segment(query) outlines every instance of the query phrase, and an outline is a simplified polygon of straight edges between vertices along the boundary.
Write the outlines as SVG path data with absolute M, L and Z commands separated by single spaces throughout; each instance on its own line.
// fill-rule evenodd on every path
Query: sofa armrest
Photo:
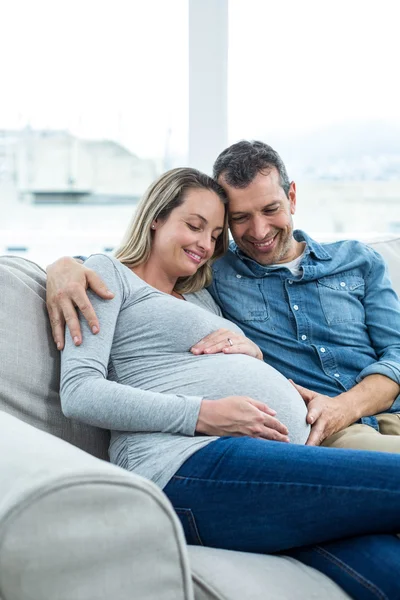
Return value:
M 192 600 L 193 595 L 187 551 L 181 527 L 167 499 L 157 487 L 148 481 L 91 456 L 71 445 L 31 426 L 0 410 L 0 597 L 4 600 L 33 600 L 48 598 L 55 600 L 105 600 L 110 598 L 152 600 Z

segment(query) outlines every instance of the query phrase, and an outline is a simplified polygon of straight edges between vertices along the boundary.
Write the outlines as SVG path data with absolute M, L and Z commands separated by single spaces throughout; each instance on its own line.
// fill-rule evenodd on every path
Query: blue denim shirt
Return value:
M 286 267 L 274 269 L 261 265 L 241 252 L 233 241 L 226 255 L 213 265 L 214 277 L 209 291 L 220 306 L 225 317 L 236 323 L 261 348 L 266 362 L 297 383 L 326 395 L 334 396 L 351 388 L 368 375 L 382 374 L 400 384 L 400 302 L 391 284 L 384 261 L 380 255 L 366 245 L 353 240 L 324 244 L 317 243 L 302 231 L 295 230 L 295 240 L 307 242 L 301 265 L 302 274 L 295 278 Z M 400 394 L 389 410 L 384 412 L 400 412 Z M 360 421 L 378 428 L 375 417 L 365 417 Z

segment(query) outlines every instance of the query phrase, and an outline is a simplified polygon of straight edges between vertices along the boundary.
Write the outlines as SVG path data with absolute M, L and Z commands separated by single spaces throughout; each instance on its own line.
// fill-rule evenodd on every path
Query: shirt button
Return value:
M 296 309 L 296 311 L 300 309 L 299 308 L 298 305 L 294 305 L 293 307 L 295 311 Z
M 289 285 L 293 284 L 293 280 L 290 280 L 289 278 L 288 283 Z
M 302 335 L 301 338 L 303 341 L 307 339 L 307 336 L 306 335 Z
M 236 276 L 239 280 L 242 276 L 240 274 L 236 274 Z
M 320 348 L 321 353 L 325 353 L 326 351 L 327 350 L 323 347 Z
M 343 287 L 347 286 L 346 285 L 346 283 L 342 281 L 341 283 L 340 281 L 340 286 Z
M 340 374 L 338 373 L 334 373 L 334 376 L 337 378 L 341 377 L 340 376 Z

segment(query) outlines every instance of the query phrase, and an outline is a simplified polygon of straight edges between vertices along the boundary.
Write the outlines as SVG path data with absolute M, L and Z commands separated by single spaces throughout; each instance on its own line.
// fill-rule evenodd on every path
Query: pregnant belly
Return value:
M 266 404 L 277 412 L 277 418 L 288 427 L 291 442 L 304 444 L 309 434 L 309 427 L 306 423 L 306 407 L 300 395 L 285 377 L 272 367 L 260 360 L 244 355 L 227 355 L 223 354 L 194 356 L 187 353 L 157 357 L 149 374 L 148 361 L 146 359 L 146 378 L 140 377 L 141 381 L 129 382 L 133 386 L 160 392 L 199 396 L 209 399 L 217 399 L 235 395 L 247 396 Z M 135 367 L 136 375 L 140 375 Z

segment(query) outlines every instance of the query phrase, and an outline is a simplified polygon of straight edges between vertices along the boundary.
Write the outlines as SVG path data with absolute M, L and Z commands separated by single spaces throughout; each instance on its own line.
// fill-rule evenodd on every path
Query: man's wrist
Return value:
M 368 376 L 349 390 L 341 394 L 338 398 L 342 398 L 343 404 L 350 413 L 355 422 L 365 416 L 369 416 L 377 414 L 386 410 L 390 407 L 398 394 L 399 390 L 398 384 L 384 375 L 375 374 Z
M 338 395 L 336 398 L 340 404 L 340 407 L 343 412 L 345 416 L 346 421 L 348 421 L 349 425 L 355 423 L 364 416 L 363 411 L 363 405 L 359 396 L 355 391 L 355 387 L 349 390 Z
M 46 271 L 47 273 L 54 268 L 57 270 L 62 267 L 64 267 L 67 265 L 71 265 L 75 262 L 75 258 L 70 256 L 63 256 L 58 259 L 52 263 L 46 266 Z
M 86 256 L 78 255 L 73 257 L 75 261 L 79 263 L 79 264 L 83 264 L 86 260 L 87 258 Z

